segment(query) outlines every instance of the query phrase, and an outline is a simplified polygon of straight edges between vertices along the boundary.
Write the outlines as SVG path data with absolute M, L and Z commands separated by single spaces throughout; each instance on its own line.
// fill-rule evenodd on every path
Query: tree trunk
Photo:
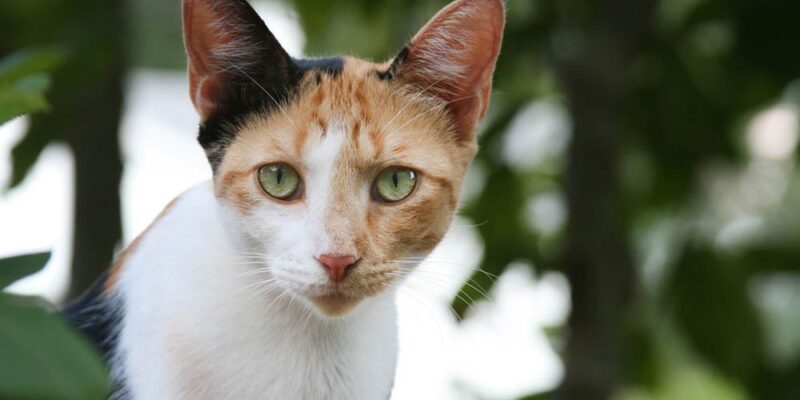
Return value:
M 123 99 L 122 88 L 122 69 L 120 65 L 98 79 L 96 86 L 87 88 L 77 112 L 84 116 L 79 122 L 83 125 L 73 127 L 68 134 L 68 141 L 75 157 L 75 177 L 74 222 L 70 281 L 67 298 L 71 299 L 79 295 L 108 268 L 122 235 L 119 186 L 122 176 L 118 132 Z
M 632 294 L 635 276 L 624 219 L 625 212 L 620 190 L 619 155 L 628 84 L 627 79 L 638 42 L 647 30 L 656 0 L 624 0 L 605 2 L 594 10 L 580 43 L 558 54 L 559 77 L 567 93 L 574 123 L 574 130 L 568 153 L 566 193 L 569 217 L 564 258 L 564 267 L 572 289 L 572 311 L 568 323 L 568 339 L 565 356 L 566 376 L 556 395 L 558 399 L 603 400 L 611 397 L 623 379 L 625 323 Z
M 71 277 L 67 298 L 74 298 L 80 294 L 107 269 L 122 235 L 119 191 L 122 172 L 118 133 L 123 105 L 123 84 L 126 67 L 126 12 L 124 0 L 92 1 L 92 6 L 85 9 L 86 14 L 82 19 L 90 21 L 86 29 L 91 31 L 96 40 L 84 44 L 82 55 L 97 64 L 86 77 L 85 84 L 70 93 L 69 104 L 54 104 L 53 108 L 65 107 L 72 116 L 74 125 L 66 127 L 65 134 L 75 158 L 75 196 L 73 246 L 71 265 Z

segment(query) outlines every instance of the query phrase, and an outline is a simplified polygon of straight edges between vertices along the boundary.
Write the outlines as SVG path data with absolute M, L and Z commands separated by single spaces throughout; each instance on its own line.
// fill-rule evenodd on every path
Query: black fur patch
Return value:
M 402 49 L 394 59 L 392 63 L 387 70 L 383 71 L 378 71 L 376 72 L 379 79 L 386 81 L 390 81 L 394 79 L 399 72 L 400 68 L 407 58 L 409 53 L 409 48 L 407 46 Z
M 106 364 L 110 366 L 115 353 L 118 342 L 118 337 L 121 326 L 120 304 L 117 300 L 107 296 L 103 291 L 107 278 L 106 274 L 103 274 L 86 292 L 63 308 L 61 314 L 73 328 L 77 329 L 102 355 Z M 129 398 L 123 382 L 115 379 L 111 383 L 111 392 L 110 399 L 121 400 Z
M 344 67 L 344 59 L 341 57 L 328 57 L 324 58 L 304 59 L 295 59 L 294 62 L 295 66 L 300 70 L 303 75 L 309 72 L 320 72 L 325 73 L 335 78 L 340 74 Z
M 279 105 L 284 106 L 291 101 L 292 96 L 299 90 L 298 86 L 307 74 L 315 74 L 317 81 L 321 80 L 321 74 L 325 74 L 337 79 L 344 67 L 344 60 L 340 56 L 314 59 L 294 59 L 289 62 L 288 70 L 281 74 L 248 73 L 243 80 L 241 76 L 231 80 L 226 102 L 199 127 L 198 141 L 206 152 L 210 164 L 214 173 L 221 162 L 228 147 L 235 139 L 244 122 L 251 116 L 257 114 L 267 114 L 277 111 Z M 266 64 L 263 68 L 269 68 Z
M 71 302 L 62 310 L 62 314 L 72 326 L 80 331 L 106 356 L 110 356 L 116 343 L 116 334 L 118 322 L 115 309 L 112 304 L 112 300 L 103 293 L 103 287 L 106 281 L 105 273 L 85 292 L 78 298 Z

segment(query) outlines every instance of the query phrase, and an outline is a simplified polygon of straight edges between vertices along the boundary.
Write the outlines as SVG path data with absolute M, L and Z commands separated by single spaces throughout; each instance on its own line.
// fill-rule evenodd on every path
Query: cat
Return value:
M 64 310 L 65 315 L 103 351 L 111 369 L 114 399 L 154 400 L 161 399 L 388 399 L 391 395 L 398 351 L 395 297 L 397 285 L 441 241 L 457 208 L 463 177 L 477 150 L 476 126 L 487 111 L 506 13 L 501 0 L 457 0 L 443 9 L 389 62 L 378 64 L 350 57 L 296 59 L 289 56 L 246 0 L 183 0 L 183 17 L 191 100 L 201 118 L 198 139 L 212 168 L 213 180 L 193 187 L 171 202 L 149 228 L 120 253 L 107 273 L 82 297 Z

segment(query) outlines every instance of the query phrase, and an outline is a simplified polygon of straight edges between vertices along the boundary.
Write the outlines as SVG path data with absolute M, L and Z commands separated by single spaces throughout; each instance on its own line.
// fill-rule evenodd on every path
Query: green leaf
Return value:
M 16 81 L 13 86 L 18 90 L 29 93 L 40 93 L 45 91 L 49 88 L 50 84 L 50 78 L 46 74 L 42 73 L 38 73 L 27 76 Z
M 6 89 L 0 88 L 0 124 L 8 121 L 14 118 L 27 114 L 48 110 L 49 106 L 43 94 L 38 92 L 27 92 L 14 89 Z
M 97 400 L 106 398 L 108 392 L 106 371 L 100 358 L 87 343 L 78 336 L 57 316 L 49 314 L 39 307 L 16 296 L 0 293 L 0 398 L 8 399 L 67 400 Z
M 16 82 L 30 76 L 48 72 L 55 68 L 60 62 L 63 57 L 61 52 L 54 50 L 41 50 L 23 50 L 8 56 L 0 60 L 0 87 L 10 86 Z
M 48 110 L 49 106 L 43 93 L 50 87 L 50 79 L 46 72 L 56 66 L 61 57 L 58 52 L 45 50 L 37 51 L 24 51 L 13 54 L 0 61 L 0 124 L 1 124 L 21 115 Z
M 40 253 L 25 255 L 2 259 L 0 259 L 0 289 L 4 288 L 16 281 L 39 271 L 45 266 L 50 257 L 50 252 Z
M 51 84 L 50 78 L 46 73 L 57 65 L 63 57 L 59 51 L 47 50 L 36 50 L 34 51 L 22 51 L 15 53 L 0 60 L 0 125 L 22 115 L 49 110 L 50 106 L 47 101 L 45 95 Z M 22 178 L 28 171 L 49 140 L 43 140 L 29 131 L 25 138 L 13 149 L 12 156 L 13 164 L 12 187 L 21 182 Z

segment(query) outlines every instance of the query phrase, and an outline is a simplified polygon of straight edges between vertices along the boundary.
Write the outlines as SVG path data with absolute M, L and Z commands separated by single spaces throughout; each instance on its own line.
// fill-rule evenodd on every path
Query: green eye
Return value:
M 399 167 L 390 167 L 383 171 L 376 180 L 373 187 L 373 196 L 376 200 L 386 202 L 396 202 L 404 199 L 412 193 L 416 185 L 417 177 L 415 172 L 411 169 Z
M 278 163 L 262 166 L 258 171 L 258 177 L 259 183 L 265 192 L 276 199 L 286 200 L 294 198 L 298 194 L 300 185 L 300 178 L 296 171 L 287 164 Z

